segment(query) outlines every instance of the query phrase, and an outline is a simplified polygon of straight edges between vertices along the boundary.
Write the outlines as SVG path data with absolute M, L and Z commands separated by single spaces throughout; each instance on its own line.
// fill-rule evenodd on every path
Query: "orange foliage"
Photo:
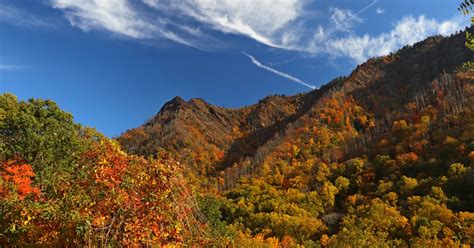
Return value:
M 93 199 L 99 199 L 84 207 L 81 212 L 92 220 L 92 228 L 103 230 L 115 230 L 104 234 L 105 238 L 112 238 L 128 246 L 144 242 L 150 242 L 156 244 L 180 244 L 185 241 L 184 235 L 190 235 L 188 229 L 181 223 L 188 223 L 197 228 L 203 228 L 200 223 L 195 220 L 193 214 L 195 210 L 191 196 L 192 192 L 187 188 L 183 178 L 179 176 L 180 169 L 179 164 L 175 162 L 165 154 L 160 155 L 161 160 L 148 160 L 141 157 L 128 155 L 122 152 L 113 142 L 106 141 L 86 153 L 83 164 L 89 167 L 90 175 L 96 183 L 90 184 L 90 179 L 80 182 L 87 190 Z
M 31 166 L 27 164 L 18 164 L 14 161 L 7 161 L 2 163 L 0 170 L 0 176 L 4 182 L 12 185 L 16 191 L 20 200 L 22 200 L 27 196 L 31 194 L 37 199 L 40 193 L 39 188 L 34 187 L 30 184 L 32 184 L 32 179 L 35 175 Z M 0 194 L 3 198 L 8 192 L 8 186 L 0 184 Z
M 330 243 L 330 239 L 328 235 L 324 234 L 323 234 L 320 239 L 320 242 L 323 247 L 328 247 Z
M 296 246 L 296 241 L 290 236 L 286 235 L 282 238 L 281 243 L 281 247 L 285 248 L 294 247 Z
M 216 152 L 216 157 L 218 160 L 222 160 L 224 157 L 224 152 L 219 150 L 219 151 Z
M 400 165 L 404 165 L 412 163 L 417 161 L 418 159 L 418 158 L 417 154 L 413 152 L 408 152 L 410 153 L 406 153 L 397 155 L 397 161 Z
M 473 151 L 469 153 L 469 158 L 472 159 L 470 160 L 474 162 L 474 151 Z

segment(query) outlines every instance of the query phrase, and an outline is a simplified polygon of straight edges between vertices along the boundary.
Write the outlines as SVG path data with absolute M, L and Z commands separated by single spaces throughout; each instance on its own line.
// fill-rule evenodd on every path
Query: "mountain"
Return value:
M 114 141 L 93 130 L 75 123 L 72 115 L 63 111 L 51 100 L 32 99 L 21 101 L 11 93 L 0 94 L 0 247 L 118 247 L 127 246 L 162 247 L 460 247 L 472 247 L 474 242 L 474 52 L 465 48 L 466 32 L 448 37 L 433 37 L 391 55 L 370 60 L 359 66 L 347 77 L 337 78 L 317 90 L 293 96 L 270 96 L 253 105 L 238 109 L 227 109 L 211 105 L 200 99 L 184 100 L 178 97 L 165 104 L 158 114 L 141 126 L 126 132 Z
M 199 98 L 186 101 L 178 96 L 166 103 L 156 115 L 140 127 L 125 132 L 118 139 L 125 149 L 131 153 L 148 156 L 154 155 L 159 148 L 179 152 L 181 157 L 195 168 L 205 173 L 213 173 L 231 167 L 236 163 L 255 156 L 258 150 L 276 138 L 280 138 L 289 127 L 305 118 L 314 118 L 310 115 L 331 95 L 349 96 L 366 111 L 375 117 L 374 122 L 386 117 L 388 113 L 398 110 L 414 98 L 422 90 L 429 90 L 430 83 L 445 73 L 450 75 L 463 63 L 472 59 L 472 53 L 464 47 L 465 33 L 460 33 L 448 38 L 432 37 L 411 47 L 405 47 L 395 54 L 370 60 L 356 68 L 350 76 L 338 78 L 316 90 L 307 93 L 291 96 L 275 95 L 264 98 L 256 104 L 238 109 L 228 109 L 212 105 Z
M 156 115 L 140 127 L 126 131 L 117 139 L 127 152 L 147 156 L 155 156 L 160 149 L 170 150 L 187 169 L 186 177 L 196 186 L 202 198 L 201 207 L 216 238 L 252 247 L 256 245 L 289 247 L 300 245 L 309 247 L 408 246 L 455 246 L 474 243 L 474 229 L 474 130 L 473 91 L 474 73 L 468 62 L 473 61 L 474 53 L 465 47 L 466 33 L 461 32 L 449 37 L 432 37 L 387 56 L 371 59 L 357 67 L 349 76 L 338 78 L 316 90 L 292 96 L 277 95 L 267 97 L 253 105 L 237 109 L 228 109 L 214 106 L 201 99 L 184 100 L 178 97 L 166 103 Z
M 129 152 L 148 156 L 154 154 L 158 148 L 189 153 L 197 153 L 189 155 L 197 167 L 204 167 L 211 171 L 215 168 L 222 169 L 231 166 L 242 157 L 254 155 L 255 151 L 266 142 L 277 132 L 306 112 L 322 92 L 315 91 L 308 94 L 301 94 L 289 97 L 276 95 L 265 98 L 257 104 L 239 109 L 227 109 L 211 105 L 201 99 L 192 99 L 187 102 L 179 97 L 174 98 L 163 106 L 157 115 L 140 127 L 126 132 L 118 139 Z

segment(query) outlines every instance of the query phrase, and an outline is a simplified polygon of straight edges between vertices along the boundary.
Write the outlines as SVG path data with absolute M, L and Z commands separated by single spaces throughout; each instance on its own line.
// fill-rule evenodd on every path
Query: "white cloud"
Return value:
M 303 7 L 308 0 L 243 0 L 239 1 L 231 0 L 144 0 L 140 1 L 136 0 L 49 0 L 53 7 L 62 10 L 71 25 L 86 31 L 95 29 L 108 31 L 128 37 L 141 39 L 152 38 L 164 38 L 193 47 L 202 48 L 206 47 L 209 40 L 214 40 L 207 32 L 212 29 L 222 32 L 246 36 L 269 46 L 288 49 L 287 44 L 294 43 L 298 36 L 290 28 L 303 12 Z
M 116 33 L 134 38 L 146 38 L 150 36 L 154 28 L 151 24 L 141 19 L 139 15 L 133 10 L 127 0 L 83 0 L 79 1 L 75 0 L 52 0 L 52 7 L 63 10 L 65 14 L 65 16 L 72 25 L 86 31 L 94 29 L 104 29 Z
M 379 7 L 377 8 L 375 9 L 377 10 L 375 10 L 377 14 L 379 14 L 380 15 L 385 13 L 385 10 L 383 8 Z
M 351 58 L 356 62 L 361 62 L 370 57 L 388 54 L 405 45 L 414 43 L 434 34 L 448 35 L 464 27 L 464 19 L 460 17 L 440 22 L 434 19 L 428 19 L 423 16 L 416 18 L 407 16 L 394 25 L 393 30 L 377 35 L 354 35 L 354 26 L 363 22 L 361 14 L 376 4 L 379 0 L 373 0 L 357 12 L 345 9 L 331 8 L 327 25 L 318 25 L 312 32 L 305 11 L 308 0 L 154 0 L 49 0 L 53 7 L 61 10 L 72 25 L 84 30 L 106 30 L 127 37 L 141 39 L 152 39 L 163 38 L 204 50 L 217 44 L 213 31 L 244 36 L 248 37 L 268 46 L 311 54 L 329 54 L 332 58 L 345 57 Z M 379 8 L 375 11 L 379 13 L 384 10 Z
M 344 38 L 336 38 L 330 39 L 325 43 L 327 53 L 334 57 L 347 57 L 351 58 L 356 62 L 360 63 L 371 57 L 386 55 L 406 45 L 411 45 L 428 37 L 435 34 L 448 35 L 460 30 L 464 26 L 465 20 L 462 18 L 454 18 L 450 20 L 439 22 L 434 19 L 428 19 L 423 16 L 417 18 L 411 17 L 406 17 L 399 21 L 390 32 L 381 34 L 377 36 L 371 36 L 367 34 L 362 36 L 351 35 Z
M 330 22 L 332 26 L 335 30 L 349 32 L 356 23 L 358 23 L 362 22 L 362 19 L 360 18 L 350 10 L 334 8 L 329 9 L 332 13 L 330 17 Z
M 331 14 L 329 18 L 330 27 L 323 27 L 322 25 L 318 25 L 316 29 L 313 33 L 312 37 L 309 38 L 308 44 L 301 44 L 294 46 L 294 50 L 305 52 L 312 54 L 324 53 L 325 49 L 324 45 L 330 38 L 334 37 L 337 33 L 344 32 L 350 33 L 354 24 L 362 22 L 362 19 L 349 10 L 340 9 L 336 8 L 330 8 Z
M 378 2 L 378 0 L 374 0 L 367 5 L 356 13 L 354 13 L 350 10 L 345 9 L 331 8 L 329 9 L 331 13 L 329 20 L 329 27 L 325 28 L 321 25 L 319 25 L 313 35 L 309 40 L 308 44 L 299 44 L 298 46 L 294 46 L 294 50 L 297 50 L 313 54 L 322 53 L 326 53 L 326 49 L 324 44 L 326 43 L 336 35 L 342 32 L 351 33 L 354 26 L 364 21 L 359 16 Z
M 307 87 L 312 89 L 316 89 L 316 86 L 309 84 L 300 79 L 286 73 L 282 72 L 270 67 L 263 64 L 255 58 L 255 57 L 244 52 L 242 52 L 243 54 L 249 58 L 252 62 L 252 63 L 256 65 L 256 66 L 271 72 L 279 76 Z
M 303 13 L 303 8 L 307 0 L 243 0 L 239 1 L 231 0 L 185 0 L 181 1 L 163 0 L 142 0 L 150 6 L 161 12 L 170 11 L 177 13 L 180 15 L 208 25 L 211 28 L 225 33 L 229 33 L 247 36 L 259 42 L 267 45 L 273 47 L 285 48 L 287 44 L 294 41 L 295 37 L 288 27 L 292 25 Z

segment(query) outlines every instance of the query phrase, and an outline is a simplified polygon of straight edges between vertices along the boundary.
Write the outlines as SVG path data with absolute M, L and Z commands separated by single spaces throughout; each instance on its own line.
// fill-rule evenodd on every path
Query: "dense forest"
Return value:
M 54 102 L 32 99 L 26 102 L 19 102 L 16 97 L 10 94 L 2 94 L 0 98 L 0 135 L 2 142 L 0 146 L 1 155 L 0 182 L 0 246 L 7 246 L 107 246 L 142 244 L 146 245 L 163 244 L 197 243 L 206 241 L 206 237 L 203 233 L 207 226 L 199 217 L 194 195 L 182 175 L 182 166 L 174 160 L 172 155 L 164 151 L 155 159 L 129 155 L 122 151 L 116 141 L 111 140 L 91 129 L 82 127 L 74 122 L 71 115 L 60 110 Z
M 157 151 L 164 148 L 176 154 L 178 160 L 187 166 L 186 178 L 191 181 L 203 199 L 200 206 L 217 240 L 221 240 L 237 246 L 329 247 L 455 246 L 472 244 L 474 236 L 474 173 L 472 169 L 474 152 L 473 89 L 474 74 L 468 63 L 474 55 L 466 46 L 466 33 L 462 32 L 447 38 L 433 37 L 388 56 L 371 60 L 359 66 L 350 76 L 336 79 L 318 90 L 294 96 L 272 96 L 261 100 L 258 104 L 239 109 L 226 109 L 213 106 L 200 99 L 192 99 L 187 102 L 178 97 L 166 104 L 157 115 L 140 127 L 125 132 L 118 140 L 127 152 L 153 157 Z
M 253 105 L 238 109 L 228 109 L 214 106 L 201 99 L 184 100 L 178 97 L 165 104 L 158 114 L 139 127 L 127 131 L 115 139 L 110 139 L 96 131 L 74 122 L 72 115 L 63 111 L 53 101 L 36 99 L 21 102 L 11 93 L 0 94 L 0 247 L 49 246 L 57 247 L 76 246 L 110 247 L 133 246 L 157 247 L 166 246 L 217 247 L 471 247 L 474 242 L 474 76 L 471 29 L 447 37 L 432 37 L 387 56 L 372 59 L 358 66 L 349 76 L 337 78 L 319 89 L 294 96 L 270 96 Z M 468 3 L 459 7 L 469 15 Z

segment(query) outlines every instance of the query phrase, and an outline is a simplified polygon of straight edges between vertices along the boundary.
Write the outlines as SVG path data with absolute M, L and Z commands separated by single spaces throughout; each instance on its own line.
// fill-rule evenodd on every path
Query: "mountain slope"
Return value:
M 130 152 L 142 155 L 152 155 L 160 148 L 175 151 L 180 151 L 181 158 L 191 162 L 198 170 L 206 169 L 208 173 L 214 173 L 216 168 L 227 168 L 237 162 L 243 157 L 254 155 L 256 149 L 267 141 L 277 132 L 306 112 L 321 94 L 321 90 L 306 94 L 301 94 L 289 97 L 276 95 L 265 98 L 257 104 L 239 109 L 227 109 L 211 105 L 200 99 L 192 99 L 187 102 L 178 97 L 166 103 L 157 115 L 140 127 L 128 131 L 118 138 L 124 148 Z
M 178 97 L 165 104 L 157 115 L 140 127 L 125 132 L 118 139 L 127 151 L 142 155 L 154 155 L 159 147 L 180 152 L 181 159 L 206 175 L 216 173 L 216 168 L 219 170 L 230 167 L 248 157 L 254 157 L 259 149 L 277 134 L 282 135 L 289 124 L 309 114 L 311 109 L 319 108 L 323 97 L 335 93 L 353 97 L 354 101 L 377 118 L 385 116 L 389 112 L 401 107 L 443 72 L 451 72 L 472 56 L 464 46 L 464 32 L 448 38 L 432 37 L 411 47 L 406 47 L 395 54 L 371 60 L 357 67 L 349 77 L 334 80 L 318 90 L 293 96 L 270 96 L 253 105 L 239 109 L 227 109 L 211 105 L 200 99 L 192 99 L 187 102 Z
M 142 126 L 128 131 L 118 138 L 127 151 L 144 155 L 154 155 L 157 149 L 162 148 L 173 151 L 189 170 L 188 177 L 194 180 L 205 197 L 203 209 L 215 209 L 213 213 L 205 213 L 217 236 L 245 244 L 277 245 L 290 247 L 297 244 L 310 247 L 407 246 L 455 246 L 474 243 L 474 171 L 472 167 L 474 163 L 474 72 L 463 67 L 464 62 L 473 60 L 474 54 L 464 46 L 465 32 L 448 37 L 433 37 L 391 55 L 370 60 L 359 66 L 347 77 L 335 79 L 318 90 L 293 96 L 270 96 L 253 105 L 239 109 L 226 109 L 213 106 L 200 99 L 183 100 L 177 97 L 166 104 L 155 117 Z

